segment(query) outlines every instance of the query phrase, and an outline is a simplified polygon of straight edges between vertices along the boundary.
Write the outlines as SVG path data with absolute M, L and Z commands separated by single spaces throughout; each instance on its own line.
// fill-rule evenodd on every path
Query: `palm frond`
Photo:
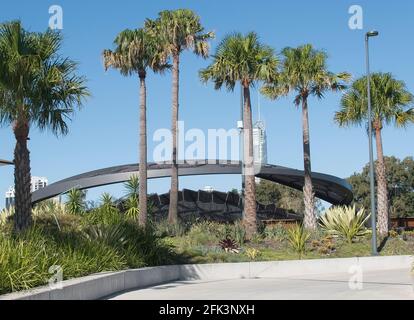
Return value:
M 13 122 L 22 119 L 42 130 L 48 130 L 57 135 L 66 134 L 68 130 L 67 122 L 71 117 L 75 109 L 81 107 L 84 101 L 89 95 L 85 78 L 77 75 L 77 63 L 67 58 L 63 58 L 59 53 L 63 39 L 61 33 L 49 30 L 42 33 L 29 32 L 24 30 L 19 20 L 0 24 L 0 124 L 9 125 Z
M 328 71 L 326 63 L 327 59 L 327 55 L 325 51 L 314 49 L 312 45 L 307 44 L 296 48 L 285 47 L 282 51 L 283 60 L 282 63 L 282 70 L 279 76 L 271 81 L 270 80 L 261 92 L 270 99 L 276 99 L 281 96 L 286 96 L 291 92 L 296 90 L 296 94 L 294 102 L 298 106 L 302 100 L 310 94 L 322 99 L 327 91 L 338 91 L 346 89 L 346 83 L 350 78 L 350 74 L 343 72 L 336 74 Z
M 193 50 L 194 53 L 204 58 L 207 58 L 209 54 L 209 45 L 208 41 L 215 36 L 213 32 L 205 32 L 201 24 L 199 16 L 189 9 L 180 9 L 176 10 L 164 10 L 159 13 L 157 19 L 153 20 L 147 19 L 145 23 L 145 30 L 160 41 L 165 56 L 171 56 L 180 54 L 183 50 Z
M 398 127 L 403 127 L 413 122 L 413 109 L 408 109 L 414 100 L 413 96 L 406 88 L 404 82 L 394 79 L 390 73 L 373 73 L 371 76 L 371 95 L 372 113 L 374 121 L 380 124 L 394 124 Z M 362 77 L 353 82 L 352 86 L 348 90 L 343 96 L 341 100 L 341 110 L 335 114 L 335 121 L 341 126 L 354 124 L 361 125 L 366 123 L 368 118 L 367 81 L 367 77 Z
M 152 69 L 155 72 L 162 72 L 172 67 L 168 64 L 167 57 L 161 44 L 159 37 L 143 29 L 137 29 L 133 30 L 127 29 L 118 34 L 114 41 L 116 48 L 113 50 L 104 50 L 102 55 L 103 57 L 105 71 L 111 68 L 119 70 L 122 75 L 127 76 L 135 74 L 144 75 L 148 69 Z
M 219 89 L 224 85 L 228 90 L 232 91 L 238 82 L 252 86 L 259 81 L 264 81 L 268 82 L 276 80 L 278 76 L 277 69 L 279 61 L 272 48 L 261 43 L 257 34 L 253 32 L 244 35 L 237 33 L 233 33 L 226 36 L 219 44 L 213 57 L 213 62 L 206 68 L 199 71 L 200 79 L 204 82 L 212 81 L 215 85 L 215 89 Z

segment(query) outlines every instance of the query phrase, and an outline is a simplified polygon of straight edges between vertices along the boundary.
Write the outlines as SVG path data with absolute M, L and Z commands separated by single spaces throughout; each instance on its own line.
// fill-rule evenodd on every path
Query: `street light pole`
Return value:
M 369 51 L 369 38 L 372 37 L 378 36 L 378 31 L 371 31 L 366 33 L 365 38 L 366 57 L 367 79 L 367 87 L 368 109 L 368 124 L 369 146 L 369 152 L 370 174 L 370 185 L 371 207 L 371 216 L 372 238 L 372 255 L 374 256 L 378 255 L 377 247 L 376 220 L 375 190 L 374 179 L 374 170 L 373 149 L 372 126 L 372 116 L 371 97 L 370 74 Z

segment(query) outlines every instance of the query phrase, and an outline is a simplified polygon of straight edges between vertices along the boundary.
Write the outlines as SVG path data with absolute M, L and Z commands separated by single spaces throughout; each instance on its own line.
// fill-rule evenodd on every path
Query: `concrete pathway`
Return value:
M 404 299 L 414 300 L 413 280 L 408 269 L 395 269 L 393 270 L 364 272 L 363 277 L 362 289 L 351 289 L 350 284 L 351 275 L 344 273 L 305 276 L 301 277 L 245 279 L 212 281 L 183 281 L 175 282 L 144 289 L 118 294 L 108 299 L 114 300 L 309 300 L 316 300 L 320 299 L 337 300 L 359 299 L 363 300 L 392 299 Z M 357 286 L 352 282 L 354 288 Z

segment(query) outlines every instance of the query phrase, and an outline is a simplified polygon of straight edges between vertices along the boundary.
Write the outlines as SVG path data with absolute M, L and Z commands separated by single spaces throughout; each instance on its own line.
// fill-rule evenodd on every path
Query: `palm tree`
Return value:
M 30 158 L 27 144 L 31 127 L 35 126 L 42 131 L 47 129 L 57 136 L 67 134 L 68 128 L 66 121 L 74 113 L 74 108 L 82 106 L 83 98 L 88 97 L 88 91 L 84 84 L 85 79 L 76 75 L 77 64 L 68 58 L 62 58 L 58 53 L 62 43 L 61 34 L 50 30 L 43 33 L 29 32 L 23 29 L 20 20 L 1 24 L 0 29 L 0 125 L 11 125 L 16 139 L 16 145 L 14 153 L 15 203 L 14 227 L 17 232 L 25 230 L 32 222 L 30 183 L 31 179 L 30 168 Z
M 325 92 L 330 90 L 334 91 L 341 90 L 345 88 L 343 81 L 347 81 L 351 76 L 347 73 L 341 73 L 335 74 L 327 70 L 326 60 L 328 55 L 322 51 L 316 50 L 309 44 L 295 48 L 286 48 L 281 52 L 284 58 L 283 65 L 283 69 L 277 82 L 269 84 L 263 87 L 262 93 L 272 99 L 287 95 L 292 91 L 296 92 L 294 103 L 297 107 L 302 106 L 303 143 L 304 161 L 304 200 L 305 208 L 304 225 L 306 229 L 313 230 L 317 229 L 317 221 L 315 211 L 315 199 L 312 182 L 311 163 L 308 110 L 308 96 L 315 96 L 320 99 L 324 97 Z
M 398 127 L 404 127 L 409 123 L 414 123 L 414 108 L 409 109 L 409 105 L 413 103 L 414 99 L 412 94 L 408 91 L 404 82 L 394 79 L 390 73 L 374 73 L 371 77 L 372 119 L 373 128 L 376 140 L 377 158 L 376 174 L 377 182 L 378 224 L 378 230 L 381 236 L 387 236 L 389 229 L 389 204 L 386 175 L 386 169 L 384 160 L 382 138 L 381 132 L 384 125 L 394 124 Z M 367 123 L 368 119 L 367 85 L 367 81 L 366 77 L 362 77 L 354 82 L 351 87 L 342 98 L 341 103 L 341 110 L 336 113 L 335 120 L 341 127 L 353 124 L 361 125 Z
M 146 98 L 146 82 L 147 70 L 151 69 L 155 72 L 161 72 L 169 67 L 162 55 L 161 48 L 156 38 L 151 36 L 142 29 L 132 30 L 127 29 L 121 32 L 116 38 L 114 42 L 116 47 L 115 51 L 105 50 L 103 54 L 105 69 L 112 67 L 119 70 L 123 76 L 138 74 L 139 79 L 140 101 L 140 134 L 139 151 L 140 155 L 139 174 L 139 200 L 138 198 L 140 212 L 139 219 L 139 224 L 144 227 L 147 222 L 147 140 L 146 113 L 147 113 Z
M 243 89 L 244 103 L 244 142 L 246 146 L 244 149 L 246 180 L 245 218 L 246 235 L 249 239 L 257 231 L 256 214 L 256 204 L 254 166 L 253 152 L 252 119 L 250 88 L 255 85 L 258 81 L 265 81 L 269 82 L 275 79 L 277 75 L 278 60 L 274 53 L 273 49 L 265 45 L 260 42 L 256 33 L 252 32 L 245 35 L 237 33 L 226 36 L 219 45 L 216 50 L 212 64 L 205 69 L 200 71 L 200 78 L 205 82 L 212 80 L 215 85 L 215 89 L 219 89 L 224 85 L 228 90 L 233 91 L 236 84 L 240 83 Z
M 177 223 L 178 199 L 178 164 L 177 160 L 178 150 L 177 142 L 178 130 L 177 126 L 179 117 L 179 87 L 180 55 L 185 50 L 192 50 L 195 54 L 204 58 L 208 58 L 209 48 L 208 40 L 215 36 L 212 32 L 204 33 L 204 29 L 200 23 L 200 19 L 193 11 L 186 9 L 180 9 L 173 11 L 162 11 L 156 20 L 147 20 L 145 25 L 147 30 L 160 39 L 166 56 L 171 57 L 173 62 L 172 69 L 172 123 L 171 125 L 173 146 L 172 147 L 172 163 L 171 182 L 169 212 L 168 219 L 170 223 Z

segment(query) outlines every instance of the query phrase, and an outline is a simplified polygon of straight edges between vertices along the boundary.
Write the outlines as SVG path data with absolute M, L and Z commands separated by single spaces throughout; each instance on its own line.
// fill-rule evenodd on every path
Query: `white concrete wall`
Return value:
M 387 256 L 385 257 L 370 257 L 290 261 L 239 263 L 231 263 L 196 265 L 164 266 L 97 274 L 77 279 L 67 280 L 62 283 L 62 289 L 51 289 L 47 286 L 27 291 L 0 296 L 0 300 L 90 300 L 103 298 L 120 292 L 147 287 L 180 280 L 219 280 L 253 278 L 276 278 L 303 275 L 338 273 L 347 273 L 352 266 L 360 266 L 367 271 L 381 270 L 404 269 L 410 270 L 414 262 L 414 256 Z

